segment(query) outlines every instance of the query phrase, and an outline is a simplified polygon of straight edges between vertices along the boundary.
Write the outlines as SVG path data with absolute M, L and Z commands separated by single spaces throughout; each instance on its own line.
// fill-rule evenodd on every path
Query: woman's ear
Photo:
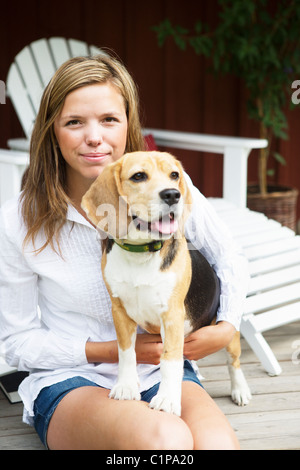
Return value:
M 81 205 L 90 220 L 97 228 L 106 233 L 113 238 L 123 238 L 127 233 L 127 229 L 131 219 L 128 215 L 128 206 L 126 200 L 121 193 L 121 181 L 120 177 L 122 165 L 121 159 L 106 167 L 94 182 L 82 199 Z

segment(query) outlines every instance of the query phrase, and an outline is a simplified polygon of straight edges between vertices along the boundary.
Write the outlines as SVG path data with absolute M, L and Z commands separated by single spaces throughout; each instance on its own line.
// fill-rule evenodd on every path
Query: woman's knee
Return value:
M 193 437 L 189 428 L 183 420 L 176 416 L 160 412 L 161 416 L 160 417 L 152 428 L 149 437 L 149 443 L 152 450 L 192 450 L 194 446 Z
M 210 426 L 208 422 L 207 426 L 199 426 L 198 432 L 195 433 L 195 449 L 202 450 L 240 450 L 240 446 L 237 438 L 233 430 L 229 424 L 225 425 L 221 423 L 215 426 Z

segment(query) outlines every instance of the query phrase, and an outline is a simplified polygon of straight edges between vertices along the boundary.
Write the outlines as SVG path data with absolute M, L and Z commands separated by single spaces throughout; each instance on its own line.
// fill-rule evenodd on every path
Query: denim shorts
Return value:
M 88 386 L 101 387 L 97 384 L 81 376 L 78 376 L 65 380 L 44 388 L 40 392 L 34 403 L 34 426 L 42 442 L 47 449 L 47 434 L 49 423 L 56 408 L 63 397 L 73 390 L 81 387 Z M 184 368 L 183 381 L 191 381 L 203 387 L 198 378 L 191 364 L 188 360 L 184 360 Z M 151 400 L 157 393 L 160 383 L 158 383 L 147 390 L 141 392 L 141 400 L 149 403 Z

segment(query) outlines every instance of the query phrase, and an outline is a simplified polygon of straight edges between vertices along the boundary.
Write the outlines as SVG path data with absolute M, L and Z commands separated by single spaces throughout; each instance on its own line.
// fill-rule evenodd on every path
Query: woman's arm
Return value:
M 187 336 L 184 343 L 184 356 L 190 360 L 198 360 L 208 355 L 212 354 L 225 347 L 230 343 L 236 331 L 233 325 L 225 321 L 221 321 L 215 325 L 212 325 L 204 327 Z
M 184 349 L 184 356 L 190 360 L 197 360 L 215 352 L 227 346 L 233 337 L 236 331 L 232 324 L 222 321 L 215 325 L 204 327 L 189 335 L 185 338 Z M 163 344 L 160 335 L 142 334 L 137 334 L 136 345 L 137 363 L 147 363 L 157 365 L 159 364 L 161 355 L 163 351 Z M 93 342 L 87 341 L 85 349 L 88 362 L 93 363 L 104 362 L 111 363 L 118 362 L 118 351 L 117 340 L 105 342 Z
M 189 335 L 185 338 L 184 347 L 184 356 L 190 360 L 197 360 L 215 352 L 227 346 L 233 337 L 236 331 L 232 324 L 222 321 L 215 325 L 204 327 Z M 160 335 L 142 334 L 137 334 L 136 347 L 137 363 L 147 363 L 157 365 L 159 364 L 161 355 L 163 351 L 163 344 Z M 103 362 L 111 363 L 118 362 L 118 351 L 117 340 L 105 342 L 93 342 L 87 341 L 85 350 L 88 362 L 94 363 Z
M 158 365 L 160 361 L 160 357 L 163 351 L 163 345 L 160 335 L 144 334 L 138 334 L 136 340 L 136 350 L 137 362 Z M 117 341 L 99 342 L 93 342 L 87 341 L 85 350 L 87 359 L 87 361 L 92 363 L 103 362 L 111 363 L 118 362 L 118 350 Z
M 17 246 L 13 240 L 13 234 L 8 231 L 0 210 L 0 330 L 1 352 L 8 364 L 21 370 L 44 369 L 51 369 L 86 364 L 85 345 L 87 338 L 64 338 L 50 331 L 41 323 L 38 313 L 38 301 L 37 276 L 27 263 L 23 255 L 22 249 Z M 10 230 L 18 230 L 17 225 Z

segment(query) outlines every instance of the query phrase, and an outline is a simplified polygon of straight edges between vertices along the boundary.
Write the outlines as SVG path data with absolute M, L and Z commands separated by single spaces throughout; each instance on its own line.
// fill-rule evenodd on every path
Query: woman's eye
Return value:
M 109 123 L 116 122 L 117 122 L 117 119 L 113 117 L 106 117 L 105 120 L 105 122 Z
M 130 181 L 131 180 L 135 182 L 142 182 L 147 180 L 148 178 L 147 174 L 144 172 L 138 172 L 136 173 L 130 177 Z
M 71 120 L 66 123 L 66 126 L 75 126 L 80 124 L 80 121 L 78 120 L 73 119 L 75 120 Z

